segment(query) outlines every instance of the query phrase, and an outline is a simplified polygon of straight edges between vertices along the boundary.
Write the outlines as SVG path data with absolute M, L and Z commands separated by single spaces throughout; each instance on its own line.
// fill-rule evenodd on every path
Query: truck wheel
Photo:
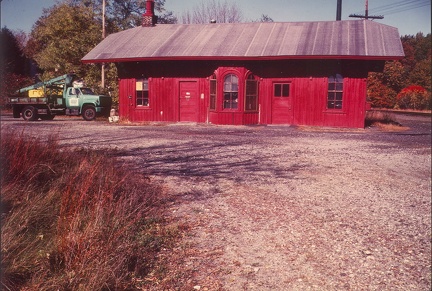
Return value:
M 37 110 L 35 107 L 31 106 L 26 106 L 23 110 L 22 112 L 22 116 L 24 120 L 29 121 L 36 121 L 38 118 Z
M 82 111 L 82 115 L 83 119 L 87 121 L 91 121 L 95 119 L 96 115 L 96 111 L 94 107 L 92 106 L 85 106 Z

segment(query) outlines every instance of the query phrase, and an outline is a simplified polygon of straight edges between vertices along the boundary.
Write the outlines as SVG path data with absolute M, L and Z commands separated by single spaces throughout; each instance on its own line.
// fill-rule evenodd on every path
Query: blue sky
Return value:
M 336 6 L 337 0 L 227 0 L 230 2 L 236 2 L 241 10 L 246 21 L 256 20 L 260 18 L 262 14 L 268 15 L 275 21 L 318 21 L 335 20 L 336 14 Z M 431 32 L 431 5 L 429 0 L 369 0 L 369 7 L 370 15 L 384 15 L 384 19 L 375 21 L 392 26 L 397 27 L 401 35 L 409 34 L 413 35 L 420 31 L 426 34 Z M 42 9 L 51 7 L 57 0 L 1 0 L 1 26 L 6 27 L 12 30 L 22 30 L 26 32 L 30 31 L 32 26 L 42 14 Z M 364 14 L 365 6 L 365 0 L 342 0 L 342 20 L 355 19 L 348 17 L 351 13 Z M 178 17 L 186 10 L 190 9 L 203 0 L 166 0 L 165 8 L 173 12 Z

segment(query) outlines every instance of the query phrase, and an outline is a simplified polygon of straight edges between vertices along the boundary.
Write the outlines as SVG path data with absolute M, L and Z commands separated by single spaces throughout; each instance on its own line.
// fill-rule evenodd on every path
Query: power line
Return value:
M 400 7 L 395 8 L 384 11 L 386 12 L 381 12 L 381 13 L 386 15 L 393 14 L 406 11 L 415 9 L 430 5 L 430 4 L 429 0 L 428 3 L 419 3 L 415 5 Z
M 370 9 L 370 11 L 372 11 L 375 13 L 379 13 L 383 10 L 389 9 L 390 8 L 394 8 L 400 6 L 406 5 L 408 4 L 412 4 L 416 2 L 423 1 L 421 0 L 411 0 L 409 1 L 402 1 L 394 3 L 384 5 L 380 6 Z
M 370 12 L 376 14 L 383 14 L 387 15 L 401 12 L 418 8 L 430 5 L 430 1 L 428 0 L 411 0 L 407 1 L 401 1 L 394 3 L 380 6 L 370 9 Z M 355 14 L 358 14 L 362 12 L 359 12 Z

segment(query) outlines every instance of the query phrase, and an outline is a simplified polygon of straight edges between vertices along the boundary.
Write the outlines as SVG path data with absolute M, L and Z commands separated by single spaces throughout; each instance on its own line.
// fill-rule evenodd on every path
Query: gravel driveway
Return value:
M 358 130 L 278 126 L 226 126 L 178 124 L 164 125 L 114 125 L 103 122 L 87 122 L 74 118 L 57 118 L 53 121 L 26 122 L 2 116 L 2 130 L 7 127 L 37 135 L 56 133 L 64 146 L 75 146 L 117 148 L 120 155 L 134 167 L 163 182 L 172 198 L 169 210 L 172 219 L 193 226 L 178 247 L 168 253 L 161 252 L 161 257 L 176 256 L 185 259 L 168 271 L 178 276 L 178 290 L 225 290 L 431 290 L 431 117 L 398 115 L 399 122 L 411 128 L 404 132 L 383 132 L 373 128 Z

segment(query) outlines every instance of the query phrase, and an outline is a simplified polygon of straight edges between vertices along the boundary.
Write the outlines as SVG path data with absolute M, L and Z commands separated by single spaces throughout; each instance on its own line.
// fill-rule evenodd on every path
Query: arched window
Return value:
M 327 105 L 327 109 L 342 109 L 343 101 L 343 79 L 342 75 L 338 74 L 334 75 L 336 76 L 330 76 L 328 79 L 328 92 Z
M 215 110 L 216 108 L 216 101 L 217 97 L 216 96 L 217 92 L 217 88 L 216 75 L 212 75 L 210 79 L 210 102 L 209 106 L 210 110 Z
M 254 75 L 250 74 L 246 80 L 245 104 L 245 111 L 257 111 L 258 109 L 258 81 L 256 80 Z
M 238 107 L 238 78 L 236 75 L 232 74 L 228 74 L 224 79 L 224 85 L 223 89 L 224 93 L 223 108 L 226 109 L 237 109 Z

